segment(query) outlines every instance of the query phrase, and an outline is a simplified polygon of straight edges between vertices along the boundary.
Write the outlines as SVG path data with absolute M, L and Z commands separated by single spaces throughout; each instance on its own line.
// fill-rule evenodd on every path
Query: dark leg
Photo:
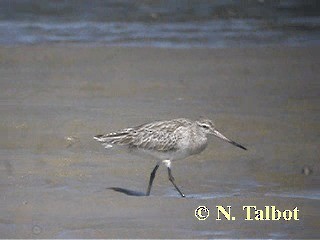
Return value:
M 170 182 L 171 182 L 176 189 L 180 194 L 182 197 L 186 197 L 185 196 L 180 190 L 177 186 L 174 181 L 174 177 L 172 176 L 171 169 L 170 167 L 166 167 L 168 168 L 168 173 Z
M 159 166 L 159 164 L 157 164 L 154 168 L 152 172 L 151 173 L 149 181 L 149 183 L 147 191 L 146 196 L 149 196 L 150 194 L 151 189 L 153 181 L 155 177 L 156 172 Z

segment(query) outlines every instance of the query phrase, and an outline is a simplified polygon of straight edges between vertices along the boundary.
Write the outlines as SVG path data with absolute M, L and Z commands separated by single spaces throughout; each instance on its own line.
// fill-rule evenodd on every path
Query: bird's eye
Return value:
M 208 129 L 210 128 L 206 125 L 202 125 L 203 128 Z

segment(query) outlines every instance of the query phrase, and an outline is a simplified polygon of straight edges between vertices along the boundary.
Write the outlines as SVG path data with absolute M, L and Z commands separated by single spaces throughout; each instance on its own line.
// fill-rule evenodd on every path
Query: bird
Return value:
M 167 168 L 169 180 L 182 198 L 186 196 L 175 183 L 175 179 L 172 174 L 171 165 L 172 161 L 180 159 L 184 159 L 192 155 L 198 154 L 204 150 L 208 144 L 208 135 L 212 135 L 241 149 L 247 150 L 247 148 L 221 134 L 210 119 L 201 117 L 195 121 L 185 118 L 178 118 L 170 120 L 160 120 L 142 124 L 134 127 L 125 128 L 117 131 L 94 136 L 94 139 L 101 143 L 107 148 L 114 146 L 112 145 L 124 146 L 131 150 L 136 150 L 143 153 L 143 154 L 151 156 L 157 160 L 157 162 L 150 175 L 147 190 L 145 195 L 149 196 L 156 173 L 161 163 L 164 163 Z

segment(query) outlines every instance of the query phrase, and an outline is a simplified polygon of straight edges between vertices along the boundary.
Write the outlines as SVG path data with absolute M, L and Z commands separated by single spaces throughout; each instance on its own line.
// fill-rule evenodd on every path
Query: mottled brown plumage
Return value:
M 107 146 L 115 144 L 114 145 L 126 146 L 133 149 L 141 150 L 152 155 L 165 163 L 168 168 L 169 179 L 181 195 L 184 196 L 184 195 L 175 184 L 171 171 L 171 161 L 173 160 L 186 158 L 191 155 L 197 154 L 203 151 L 207 145 L 207 135 L 212 134 L 242 149 L 246 150 L 246 148 L 239 144 L 227 138 L 215 129 L 213 122 L 209 119 L 201 118 L 199 120 L 195 121 L 183 118 L 173 119 L 174 120 L 157 121 L 140 125 L 135 127 L 127 128 L 114 132 L 95 136 L 94 139 Z M 151 175 L 147 192 L 149 196 L 156 170 L 158 169 L 160 162 L 158 162 Z

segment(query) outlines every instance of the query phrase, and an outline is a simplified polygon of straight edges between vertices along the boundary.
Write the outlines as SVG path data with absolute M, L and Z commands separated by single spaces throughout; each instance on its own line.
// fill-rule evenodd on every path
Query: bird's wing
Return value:
M 134 147 L 164 152 L 171 151 L 175 150 L 177 147 L 177 143 L 181 137 L 177 133 L 177 129 L 186 125 L 189 122 L 185 122 L 184 119 L 174 119 L 176 120 L 164 121 L 160 121 L 144 124 L 134 128 L 135 130 L 133 134 L 129 134 L 132 140 L 129 144 L 130 147 Z
M 179 135 L 175 134 L 177 129 L 182 126 L 184 126 L 188 123 L 183 121 L 183 119 L 175 119 L 177 120 L 165 121 L 161 121 L 144 124 L 133 128 L 127 128 L 116 132 L 103 135 L 96 135 L 95 139 L 103 143 L 107 143 L 121 145 L 127 145 L 133 148 L 140 148 L 165 152 L 175 150 L 177 146 L 177 142 L 179 139 Z
M 144 129 L 139 131 L 132 135 L 131 141 L 129 144 L 130 147 L 142 148 L 144 149 L 160 151 L 164 152 L 171 151 L 175 150 L 177 146 L 178 137 L 170 132 L 160 131 L 149 129 Z

